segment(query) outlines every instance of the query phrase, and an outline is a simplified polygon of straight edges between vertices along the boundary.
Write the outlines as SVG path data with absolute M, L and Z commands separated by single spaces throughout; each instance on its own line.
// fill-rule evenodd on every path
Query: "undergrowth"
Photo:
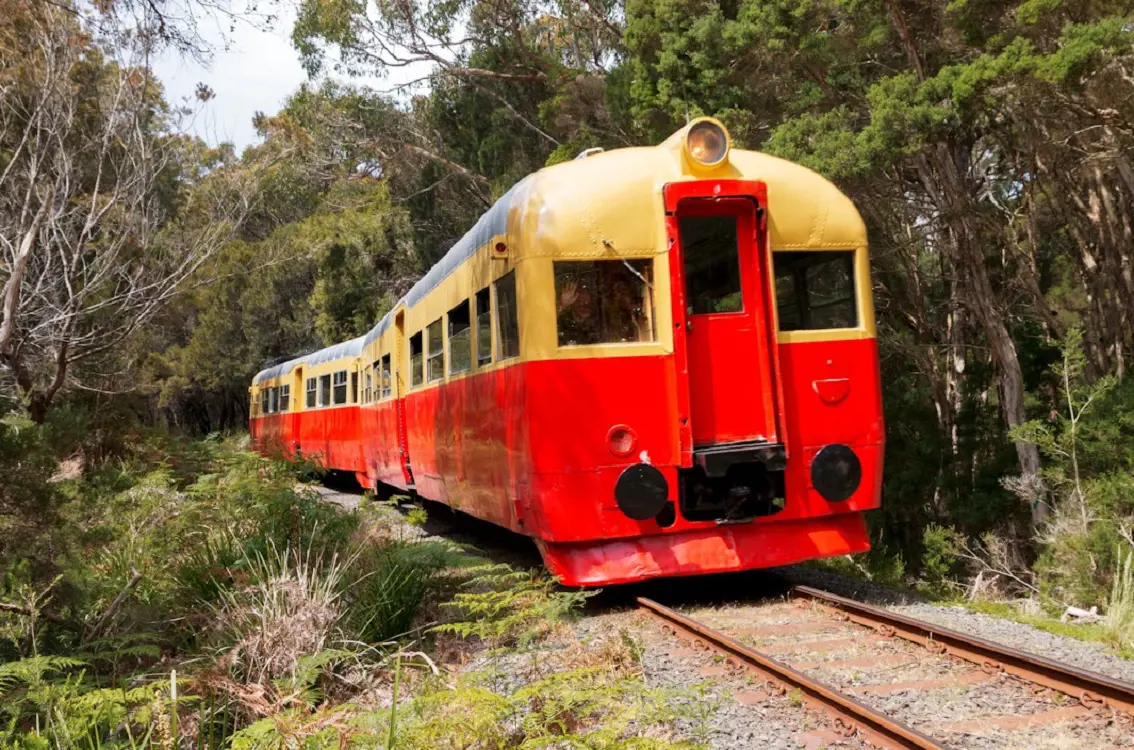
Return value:
M 567 628 L 587 594 L 562 590 L 543 574 L 495 565 L 453 545 L 414 540 L 390 508 L 367 501 L 350 513 L 323 499 L 309 483 L 312 467 L 268 460 L 246 451 L 244 439 L 175 440 L 137 435 L 115 454 L 60 474 L 46 429 L 12 420 L 0 424 L 0 472 L 15 475 L 0 495 L 0 563 L 0 748 L 212 748 L 469 747 L 691 747 L 674 731 L 679 720 L 705 738 L 711 700 L 647 688 L 640 675 L 640 647 L 624 632 L 584 645 Z
M 409 544 L 382 532 L 371 519 L 324 501 L 303 481 L 311 466 L 270 461 L 242 449 L 241 441 L 215 438 L 193 442 L 141 436 L 122 453 L 63 477 L 56 476 L 46 428 L 8 419 L 0 428 L 0 469 L 19 478 L 0 492 L 0 528 L 21 533 L 5 536 L 0 553 L 0 745 L 7 747 L 226 747 L 238 732 L 271 714 L 312 711 L 326 700 L 345 701 L 384 685 L 384 660 L 408 647 L 395 637 L 411 629 L 427 600 L 446 585 L 447 553 L 431 543 Z

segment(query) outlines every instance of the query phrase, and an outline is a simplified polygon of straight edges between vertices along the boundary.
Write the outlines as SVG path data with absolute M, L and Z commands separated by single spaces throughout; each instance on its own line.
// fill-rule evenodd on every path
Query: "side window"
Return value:
M 270 403 L 270 389 L 265 388 L 260 391 L 260 414 L 266 414 L 270 413 L 269 409 Z
M 323 407 L 331 405 L 331 374 L 319 376 L 319 406 Z
M 282 412 L 288 412 L 290 409 L 290 385 L 282 385 L 279 390 L 279 397 L 278 410 Z
M 269 388 L 269 406 L 268 408 L 269 412 L 274 413 L 278 411 L 278 403 L 279 391 L 277 387 Z
M 442 320 L 438 319 L 429 325 L 427 329 L 428 348 L 427 359 L 427 376 L 430 383 L 444 378 L 444 356 L 443 341 Z
M 423 338 L 422 332 L 419 332 L 410 338 L 411 380 L 411 387 L 417 387 L 424 382 Z
M 448 312 L 449 352 L 449 370 L 450 374 L 466 372 L 471 369 L 471 326 L 469 301 L 465 301 Z
M 336 405 L 345 404 L 347 401 L 347 372 L 345 370 L 333 373 L 333 403 Z
M 385 354 L 381 361 L 381 374 L 380 385 L 382 398 L 386 398 L 392 396 L 391 365 L 391 354 Z
M 513 271 L 495 281 L 496 310 L 498 345 L 498 359 L 502 360 L 518 356 L 519 350 L 518 315 L 517 305 L 515 272 Z
M 779 329 L 783 331 L 852 328 L 858 325 L 853 266 L 853 251 L 785 251 L 773 253 Z
M 317 404 L 317 382 L 316 378 L 312 377 L 306 380 L 306 408 L 311 409 L 315 408 Z
M 369 403 L 372 401 L 372 390 L 373 382 L 372 369 L 368 368 L 365 373 L 363 389 L 363 403 Z M 376 364 L 374 368 L 376 370 Z
M 477 331 L 476 335 L 477 349 L 477 365 L 481 366 L 491 363 L 492 359 L 491 324 L 490 299 L 490 289 L 486 287 L 478 292 L 475 299 L 476 305 L 476 319 Z
M 351 390 L 351 403 L 358 403 L 358 374 L 356 370 L 350 374 Z
M 563 346 L 650 341 L 655 340 L 652 289 L 652 260 L 615 260 L 554 262 L 557 309 L 558 345 Z

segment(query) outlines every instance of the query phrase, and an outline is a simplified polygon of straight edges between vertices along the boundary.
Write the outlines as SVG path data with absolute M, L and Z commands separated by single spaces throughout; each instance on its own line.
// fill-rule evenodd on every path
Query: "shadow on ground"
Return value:
M 787 597 L 793 585 L 807 585 L 866 603 L 880 606 L 910 603 L 919 599 L 914 595 L 807 565 L 719 574 L 666 578 L 598 588 L 587 601 L 586 612 L 591 613 L 635 607 L 637 597 L 645 597 L 667 606 L 714 606 L 735 603 L 747 603 Z M 541 569 L 544 564 L 532 539 L 432 501 L 422 501 L 421 506 L 427 511 L 427 520 L 423 528 L 427 535 L 441 537 L 466 547 L 492 561 L 506 563 L 520 569 Z M 338 492 L 361 495 L 362 490 L 351 473 L 332 472 L 325 477 L 323 485 Z M 404 515 L 408 514 L 415 506 L 407 501 L 395 507 Z

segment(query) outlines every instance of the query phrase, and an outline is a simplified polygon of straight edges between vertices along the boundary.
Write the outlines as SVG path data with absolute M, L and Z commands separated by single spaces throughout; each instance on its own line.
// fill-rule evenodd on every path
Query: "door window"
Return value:
M 739 312 L 743 310 L 739 266 L 737 220 L 735 216 L 681 216 L 678 221 L 684 262 L 687 314 L 701 314 Z

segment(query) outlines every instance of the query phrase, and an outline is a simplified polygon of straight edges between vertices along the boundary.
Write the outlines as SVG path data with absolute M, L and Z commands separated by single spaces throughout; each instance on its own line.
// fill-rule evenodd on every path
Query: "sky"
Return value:
M 288 15 L 278 20 L 270 31 L 239 24 L 234 31 L 222 34 L 221 30 L 207 26 L 201 30 L 204 37 L 219 48 L 207 67 L 169 50 L 154 64 L 154 70 L 165 86 L 168 102 L 179 104 L 187 97 L 191 106 L 199 112 L 188 125 L 189 130 L 213 145 L 223 141 L 234 142 L 238 151 L 258 140 L 251 119 L 258 110 L 272 115 L 279 110 L 286 98 L 307 78 L 289 38 L 294 16 Z M 199 82 L 209 85 L 216 97 L 202 107 L 195 99 L 194 93 Z M 226 35 L 229 43 L 227 51 L 223 48 Z

